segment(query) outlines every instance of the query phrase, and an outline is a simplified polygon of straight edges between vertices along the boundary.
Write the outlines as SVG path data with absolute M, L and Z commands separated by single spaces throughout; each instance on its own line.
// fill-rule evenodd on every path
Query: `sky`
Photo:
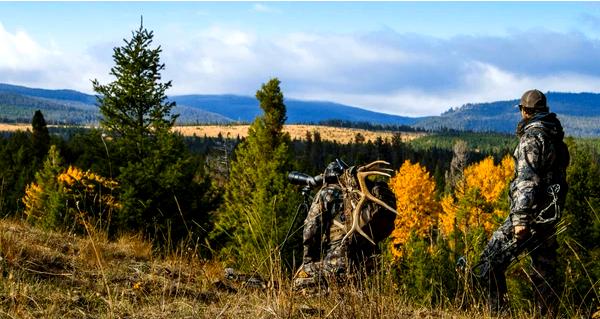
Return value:
M 166 94 L 235 94 L 253 96 L 260 85 L 273 77 L 279 77 L 286 98 L 337 102 L 380 112 L 408 116 L 438 115 L 450 108 L 472 103 L 517 99 L 528 89 L 537 88 L 543 91 L 580 92 L 600 92 L 600 3 L 586 2 L 0 2 L 0 83 L 52 89 L 72 89 L 93 94 L 91 80 L 97 79 L 104 84 L 113 80 L 109 73 L 114 63 L 112 59 L 113 48 L 123 44 L 139 26 L 142 15 L 144 26 L 155 33 L 154 44 L 162 48 L 161 60 L 166 64 L 163 80 L 172 80 L 173 86 Z

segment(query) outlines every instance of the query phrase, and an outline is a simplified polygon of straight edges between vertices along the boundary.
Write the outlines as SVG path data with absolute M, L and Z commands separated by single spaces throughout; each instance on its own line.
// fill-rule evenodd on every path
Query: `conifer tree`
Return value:
M 115 65 L 110 72 L 116 79 L 112 82 L 103 86 L 96 80 L 92 81 L 94 89 L 98 94 L 98 101 L 102 116 L 101 125 L 111 137 L 107 149 L 111 149 L 110 158 L 113 170 L 120 185 L 120 201 L 123 206 L 115 220 L 117 225 L 111 229 L 131 231 L 143 231 L 158 242 L 175 244 L 185 236 L 192 236 L 197 239 L 199 235 L 194 233 L 194 225 L 200 225 L 198 229 L 204 228 L 208 211 L 214 208 L 217 198 L 209 196 L 210 182 L 198 172 L 201 164 L 194 161 L 181 136 L 170 131 L 178 115 L 172 115 L 171 110 L 176 104 L 167 100 L 166 92 L 171 86 L 171 82 L 161 82 L 161 72 L 166 66 L 160 62 L 161 46 L 153 48 L 153 33 L 140 25 L 139 29 L 133 32 L 130 40 L 124 40 L 124 46 L 114 48 L 113 55 Z
M 600 264 L 598 260 L 600 253 L 600 199 L 600 153 L 595 149 L 571 138 L 566 139 L 571 159 L 570 164 L 567 170 L 568 191 L 562 218 L 560 225 L 564 225 L 564 231 L 560 232 L 558 236 L 560 258 L 562 262 L 562 272 L 569 275 L 565 277 L 564 292 L 566 303 L 579 305 L 581 316 L 590 317 L 592 313 L 598 311 L 598 295 L 600 291 L 598 284 L 600 277 Z
M 99 95 L 99 106 L 102 116 L 101 125 L 115 136 L 122 137 L 122 141 L 128 141 L 134 144 L 133 148 L 141 159 L 147 149 L 147 143 L 152 141 L 149 137 L 169 131 L 174 124 L 177 116 L 171 114 L 171 109 L 175 106 L 175 102 L 168 102 L 166 92 L 171 86 L 171 81 L 161 82 L 161 72 L 166 67 L 160 60 L 161 47 L 151 48 L 153 40 L 153 32 L 146 29 L 141 24 L 139 29 L 133 32 L 131 41 L 124 39 L 125 46 L 113 48 L 113 57 L 115 64 L 109 73 L 117 79 L 106 85 L 102 85 L 96 80 L 91 81 L 94 89 Z
M 280 81 L 275 78 L 265 84 L 257 91 L 256 96 L 264 113 L 256 118 L 249 129 L 248 136 L 236 149 L 236 156 L 231 165 L 230 179 L 225 190 L 223 210 L 216 218 L 214 238 L 228 241 L 222 251 L 224 256 L 237 258 L 238 266 L 242 267 L 246 266 L 255 267 L 268 266 L 269 256 L 276 256 L 275 249 L 284 239 L 287 227 L 294 212 L 293 204 L 297 196 L 293 191 L 286 177 L 291 168 L 290 136 L 282 130 L 286 117 L 286 109 L 279 85 Z
M 40 160 L 46 155 L 49 149 L 50 145 L 50 137 L 46 122 L 42 113 L 39 109 L 34 114 L 32 121 L 32 145 L 37 159 Z
M 64 197 L 59 188 L 57 180 L 57 176 L 63 168 L 62 165 L 62 159 L 56 146 L 52 145 L 49 150 L 43 165 L 42 169 L 35 174 L 35 181 L 26 187 L 25 194 L 23 201 L 28 221 L 48 227 L 54 227 L 60 224 L 65 216 L 66 211 L 64 203 Z

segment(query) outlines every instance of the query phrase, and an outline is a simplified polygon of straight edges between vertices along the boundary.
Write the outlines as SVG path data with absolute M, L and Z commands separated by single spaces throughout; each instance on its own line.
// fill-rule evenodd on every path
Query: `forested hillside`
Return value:
M 519 100 L 510 100 L 487 103 L 467 104 L 457 108 L 451 109 L 439 116 L 429 117 L 416 123 L 415 126 L 431 130 L 444 128 L 460 130 L 487 131 L 513 133 L 520 118 L 519 112 L 514 106 L 518 104 Z M 551 112 L 557 113 L 567 135 L 580 136 L 600 136 L 600 94 L 590 93 L 570 93 L 548 92 L 547 99 Z
M 55 90 L 35 89 L 5 84 L 0 84 L 0 119 L 6 122 L 24 122 L 38 109 L 43 110 L 49 123 L 56 124 L 84 124 L 97 123 L 100 115 L 97 109 L 95 96 L 69 90 Z M 233 122 L 249 123 L 261 112 L 255 99 L 251 97 L 231 95 L 185 95 L 169 97 L 178 104 L 174 108 L 179 115 L 178 124 L 219 124 Z M 417 119 L 374 112 L 354 107 L 328 102 L 301 101 L 292 99 L 286 102 L 290 111 L 287 118 L 288 123 L 317 123 L 328 120 L 342 120 L 350 122 L 359 122 L 392 125 L 412 125 Z
M 354 122 L 364 121 L 369 123 L 403 125 L 410 125 L 416 122 L 416 118 L 404 117 L 374 112 L 355 107 L 330 102 L 308 101 L 304 101 L 292 99 L 287 99 L 286 104 L 288 110 L 287 119 L 287 123 L 316 123 L 327 120 L 344 120 Z M 251 122 L 261 112 L 255 99 L 251 97 L 231 95 L 185 95 L 183 96 L 175 96 L 171 98 L 181 105 L 185 105 L 221 114 L 234 120 L 240 122 Z

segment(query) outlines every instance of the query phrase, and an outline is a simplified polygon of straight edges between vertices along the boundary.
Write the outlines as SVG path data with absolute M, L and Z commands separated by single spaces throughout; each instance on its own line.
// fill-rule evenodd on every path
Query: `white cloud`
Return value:
M 434 115 L 469 102 L 485 102 L 517 98 L 526 90 L 534 87 L 544 91 L 596 92 L 600 86 L 600 42 L 578 34 L 565 34 L 542 31 L 514 33 L 503 37 L 458 37 L 450 39 L 441 39 L 411 34 L 400 34 L 389 31 L 360 34 L 336 34 L 296 33 L 282 34 L 276 37 L 267 37 L 251 30 L 243 30 L 221 26 L 213 26 L 195 32 L 192 36 L 184 29 L 157 30 L 155 42 L 163 47 L 162 61 L 167 65 L 162 79 L 173 80 L 173 87 L 167 94 L 216 94 L 227 93 L 253 95 L 260 85 L 272 77 L 281 78 L 285 97 L 318 100 L 328 100 L 388 113 L 413 116 Z M 55 44 L 44 45 L 23 31 L 8 31 L 0 24 L 0 82 L 48 88 L 67 88 L 91 92 L 90 79 L 98 78 L 103 84 L 111 80 L 108 75 L 111 65 L 111 48 L 121 42 L 97 44 L 83 52 L 63 51 Z M 522 50 L 524 44 L 534 50 Z
M 521 76 L 504 71 L 494 66 L 475 62 L 473 68 L 473 72 L 465 76 L 469 84 L 459 89 L 443 92 L 403 89 L 386 94 L 350 94 L 327 91 L 292 92 L 291 96 L 299 99 L 336 101 L 340 103 L 367 108 L 375 111 L 408 116 L 418 116 L 437 115 L 453 107 L 460 106 L 466 103 L 479 103 L 503 100 L 514 100 L 519 98 L 524 91 L 535 88 L 545 91 L 564 92 L 597 92 L 600 85 L 600 77 L 583 76 L 578 74 L 560 74 L 539 77 L 531 76 Z
M 108 74 L 108 67 L 103 66 L 90 55 L 74 52 L 62 52 L 52 40 L 47 47 L 42 45 L 24 31 L 20 30 L 12 33 L 0 24 L 0 82 L 35 87 L 61 89 L 68 88 L 88 92 L 92 92 L 90 80 L 96 77 L 107 80 L 108 76 L 101 76 L 102 72 Z
M 55 55 L 56 53 L 41 47 L 25 32 L 21 30 L 11 33 L 0 23 L 0 52 L 0 68 L 16 70 L 21 69 L 31 69 L 39 67 L 43 64 L 44 60 L 49 56 Z

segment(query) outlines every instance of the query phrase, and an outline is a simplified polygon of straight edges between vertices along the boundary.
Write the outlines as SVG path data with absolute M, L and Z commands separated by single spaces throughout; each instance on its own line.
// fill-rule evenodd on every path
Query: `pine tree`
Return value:
M 100 124 L 111 136 L 107 149 L 114 151 L 110 155 L 113 170 L 120 185 L 120 200 L 123 206 L 115 218 L 117 225 L 111 229 L 118 231 L 143 231 L 159 243 L 176 244 L 178 240 L 188 236 L 198 237 L 207 233 L 201 229 L 205 226 L 209 210 L 213 209 L 218 198 L 211 195 L 210 183 L 200 172 L 199 168 L 202 164 L 194 161 L 181 136 L 170 131 L 178 115 L 172 115 L 171 110 L 176 104 L 167 100 L 166 90 L 171 87 L 171 82 L 161 82 L 161 72 L 166 66 L 160 62 L 161 47 L 152 48 L 153 34 L 141 25 L 139 29 L 133 32 L 131 40 L 124 40 L 124 46 L 114 48 L 113 56 L 115 65 L 110 72 L 116 80 L 106 85 L 101 85 L 97 80 L 93 81 L 94 90 L 99 94 L 98 99 L 100 110 L 103 116 Z M 195 233 L 194 225 L 198 226 L 199 233 Z
M 279 85 L 280 81 L 276 78 L 263 85 L 256 95 L 264 114 L 256 118 L 250 127 L 248 136 L 236 149 L 236 156 L 231 165 L 230 179 L 225 190 L 223 210 L 217 217 L 213 238 L 228 242 L 222 249 L 223 256 L 237 259 L 238 266 L 254 268 L 268 266 L 269 257 L 275 256 L 277 246 L 282 243 L 294 209 L 293 205 L 297 196 L 293 191 L 286 177 L 291 168 L 290 136 L 281 130 L 286 119 L 286 109 Z
M 24 191 L 27 185 L 34 180 L 35 174 L 41 163 L 32 159 L 36 156 L 32 144 L 30 132 L 17 131 L 4 140 L 0 149 L 0 216 L 4 216 L 13 215 L 23 210 L 22 199 L 24 195 Z
M 37 159 L 40 160 L 46 155 L 49 149 L 50 145 L 50 137 L 46 122 L 42 113 L 39 109 L 34 114 L 32 121 L 32 143 L 35 154 Z
M 56 178 L 62 169 L 62 159 L 55 145 L 52 145 L 44 162 L 42 169 L 35 174 L 35 181 L 30 184 L 26 187 L 25 195 L 22 200 L 25 205 L 25 213 L 29 222 L 38 224 L 52 228 L 61 225 L 65 217 L 66 209 L 64 198 Z
M 563 265 L 561 271 L 566 274 L 564 286 L 564 299 L 568 300 L 567 304 L 579 305 L 581 317 L 592 317 L 590 314 L 598 310 L 598 296 L 599 292 L 598 283 L 600 279 L 600 264 L 598 260 L 600 253 L 600 216 L 600 153 L 589 146 L 569 138 L 566 140 L 572 160 L 567 170 L 568 191 L 562 219 L 559 225 L 564 226 L 564 232 L 560 232 L 558 236 L 560 259 Z
M 96 80 L 91 81 L 94 89 L 99 95 L 98 99 L 100 111 L 103 116 L 100 124 L 115 136 L 122 137 L 122 141 L 127 141 L 133 145 L 130 150 L 135 150 L 139 158 L 143 158 L 148 149 L 148 142 L 153 141 L 148 138 L 169 131 L 174 124 L 177 116 L 170 113 L 176 102 L 167 101 L 166 90 L 172 86 L 171 81 L 161 83 L 161 72 L 166 67 L 160 60 L 161 47 L 151 48 L 153 40 L 153 32 L 146 29 L 141 24 L 139 29 L 132 33 L 132 40 L 124 40 L 125 46 L 113 48 L 113 57 L 115 65 L 110 72 L 117 80 L 106 85 L 102 85 Z

